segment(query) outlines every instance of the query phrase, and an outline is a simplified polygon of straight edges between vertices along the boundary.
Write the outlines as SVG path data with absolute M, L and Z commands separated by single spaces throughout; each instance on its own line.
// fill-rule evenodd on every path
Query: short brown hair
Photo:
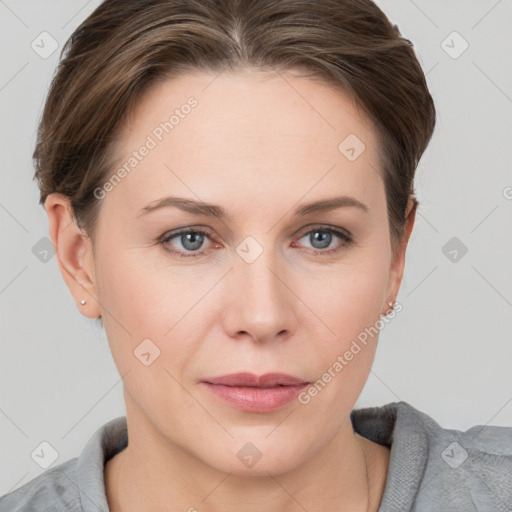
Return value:
M 93 239 L 101 202 L 93 195 L 112 171 L 111 151 L 117 129 L 143 93 L 157 81 L 178 76 L 181 71 L 196 70 L 220 71 L 224 69 L 248 68 L 290 70 L 299 68 L 309 70 L 313 76 L 349 94 L 374 122 L 377 130 L 393 252 L 404 235 L 408 197 L 414 197 L 414 210 L 419 203 L 414 196 L 413 184 L 416 167 L 432 136 L 436 115 L 433 100 L 428 90 L 424 74 L 413 50 L 413 45 L 371 0 L 105 0 L 76 30 L 64 46 L 59 66 L 53 79 L 40 124 L 34 156 L 40 191 L 40 204 L 44 204 L 48 193 L 59 192 L 68 196 L 78 225 Z

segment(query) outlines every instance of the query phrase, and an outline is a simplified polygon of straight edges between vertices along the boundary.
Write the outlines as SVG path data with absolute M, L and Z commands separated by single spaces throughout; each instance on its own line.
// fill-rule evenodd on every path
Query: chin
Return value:
M 273 442 L 263 436 L 255 436 L 245 435 L 243 441 L 237 438 L 226 444 L 216 444 L 215 449 L 209 452 L 205 458 L 203 453 L 201 458 L 207 464 L 222 472 L 244 477 L 251 476 L 257 477 L 282 474 L 291 471 L 307 459 L 308 453 L 302 451 L 305 445 L 304 443 L 295 443 L 276 437 Z

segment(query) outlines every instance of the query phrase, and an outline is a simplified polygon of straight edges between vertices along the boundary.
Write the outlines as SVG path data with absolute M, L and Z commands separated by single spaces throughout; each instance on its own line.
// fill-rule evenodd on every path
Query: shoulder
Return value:
M 473 510 L 512 511 L 512 427 L 477 425 L 464 431 L 445 428 L 427 414 L 402 401 L 390 403 L 379 407 L 370 407 L 352 411 L 351 418 L 355 431 L 373 441 L 391 448 L 386 486 L 380 510 L 415 510 L 419 511 L 442 510 L 446 512 L 464 512 Z
M 417 501 L 419 507 L 442 503 L 446 503 L 446 510 L 512 510 L 512 427 L 485 425 L 476 425 L 464 431 L 442 427 L 430 417 L 421 413 L 424 417 L 428 438 L 428 455 L 426 467 Z
M 85 446 L 80 456 L 69 460 L 49 469 L 24 485 L 0 498 L 0 512 L 108 512 L 108 505 L 105 493 L 104 480 L 104 470 L 105 462 L 127 446 L 128 440 L 126 417 L 122 416 L 110 421 L 97 429 Z
M 74 458 L 47 470 L 32 480 L 13 491 L 0 497 L 0 512 L 47 512 L 82 511 L 77 484 L 77 464 L 78 458 Z

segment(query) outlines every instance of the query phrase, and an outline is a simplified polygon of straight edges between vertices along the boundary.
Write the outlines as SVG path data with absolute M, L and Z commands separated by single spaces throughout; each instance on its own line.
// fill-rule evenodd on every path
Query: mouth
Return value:
M 203 379 L 202 384 L 214 395 L 225 403 L 240 410 L 248 412 L 270 412 L 280 409 L 297 397 L 310 383 L 302 379 L 282 373 L 270 373 L 259 376 L 251 373 L 239 373 Z

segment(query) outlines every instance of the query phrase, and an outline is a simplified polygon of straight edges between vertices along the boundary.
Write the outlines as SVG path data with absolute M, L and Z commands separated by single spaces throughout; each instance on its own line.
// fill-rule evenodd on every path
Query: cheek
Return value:
M 326 433 L 327 438 L 336 433 L 345 419 L 346 413 L 353 408 L 366 382 L 373 363 L 379 335 L 379 322 L 383 296 L 387 279 L 382 262 L 376 258 L 372 258 L 353 266 L 333 280 L 329 288 L 329 292 L 322 297 L 309 295 L 308 299 L 319 308 L 321 321 L 330 328 L 321 327 L 315 331 L 324 333 L 312 352 L 311 347 L 306 346 L 301 358 L 310 362 L 315 369 L 313 384 L 298 399 L 314 429 Z M 329 422 L 324 421 L 328 410 Z
M 97 273 L 98 291 L 98 298 L 102 307 L 103 323 L 116 361 L 124 361 L 123 366 L 130 366 L 134 363 L 133 352 L 140 343 L 147 339 L 152 340 L 161 351 L 161 356 L 165 356 L 175 345 L 169 343 L 180 329 L 181 320 L 198 300 L 198 290 L 194 290 L 179 273 L 173 273 L 170 268 L 165 272 L 155 266 L 155 262 L 138 251 L 130 249 L 115 251 L 116 256 L 107 256 L 107 250 L 103 253 Z
M 306 325 L 315 324 L 313 338 L 319 340 L 313 355 L 302 354 L 317 361 L 316 367 L 319 377 L 331 367 L 331 373 L 339 375 L 333 388 L 350 385 L 358 386 L 363 384 L 371 367 L 377 344 L 382 306 L 386 293 L 388 278 L 388 267 L 386 251 L 373 244 L 358 252 L 357 257 L 347 259 L 343 267 L 339 267 L 329 278 L 315 283 L 309 281 L 309 287 L 304 283 L 300 292 L 306 304 L 310 304 L 316 316 L 312 316 L 310 310 L 306 311 L 303 318 L 299 321 Z M 338 356 L 342 358 L 340 363 Z
M 186 315 L 199 300 L 201 290 L 196 290 L 180 276 L 174 276 L 171 268 L 166 272 L 158 271 L 153 262 L 149 265 L 148 258 L 136 257 L 127 251 L 118 259 L 109 259 L 113 263 L 104 265 L 97 275 L 101 284 L 100 301 L 104 309 L 104 325 L 112 355 L 120 375 L 126 376 L 123 380 L 127 392 L 141 408 L 145 408 L 148 415 L 162 411 L 174 411 L 173 406 L 191 407 L 190 399 L 177 383 L 184 380 L 184 372 L 195 350 L 194 331 L 190 322 L 192 315 Z
M 162 337 L 186 312 L 198 299 L 199 290 L 197 286 L 190 286 L 190 278 L 169 266 L 166 267 L 164 257 L 155 257 L 157 248 L 125 248 L 119 245 L 119 249 L 105 250 L 101 257 L 97 277 L 100 301 L 112 318 L 131 332 L 147 336 L 151 333 Z
M 212 272 L 202 275 L 192 269 L 174 268 L 166 262 L 164 257 L 149 256 L 148 250 L 129 249 L 115 250 L 117 257 L 106 257 L 107 251 L 103 254 L 97 278 L 101 285 L 99 299 L 104 309 L 104 325 L 114 360 L 121 375 L 132 369 L 139 375 L 142 365 L 135 355 L 150 352 L 150 361 L 154 352 L 157 356 L 149 367 L 143 367 L 145 378 L 137 385 L 149 391 L 162 388 L 162 380 L 171 379 L 165 369 L 180 381 L 184 380 L 186 372 L 207 336 L 211 322 L 218 322 L 221 314 L 218 303 L 213 297 L 219 295 L 211 292 L 219 278 L 218 273 Z
M 102 267 L 102 271 L 98 275 L 98 281 L 101 285 L 99 296 L 102 305 L 106 310 L 106 316 L 111 317 L 108 324 L 117 324 L 116 330 L 125 328 L 133 337 L 139 334 L 149 335 L 148 329 L 151 325 L 159 333 L 158 326 L 153 322 L 159 318 L 161 322 L 165 321 L 160 312 L 166 298 L 161 295 L 166 290 L 170 294 L 173 290 L 163 282 L 155 283 L 151 271 L 135 260 L 130 259 L 123 255 L 119 258 L 109 258 L 109 262 Z M 135 327 L 137 332 L 132 332 Z
M 323 288 L 317 288 L 315 293 L 304 291 L 310 302 L 319 313 L 319 317 L 324 320 L 327 325 L 332 325 L 332 329 L 339 338 L 346 340 L 358 334 L 361 329 L 373 324 L 379 319 L 386 292 L 389 275 L 385 257 L 381 257 L 370 246 L 366 252 L 370 253 L 367 258 L 361 253 L 328 279 L 324 281 Z

